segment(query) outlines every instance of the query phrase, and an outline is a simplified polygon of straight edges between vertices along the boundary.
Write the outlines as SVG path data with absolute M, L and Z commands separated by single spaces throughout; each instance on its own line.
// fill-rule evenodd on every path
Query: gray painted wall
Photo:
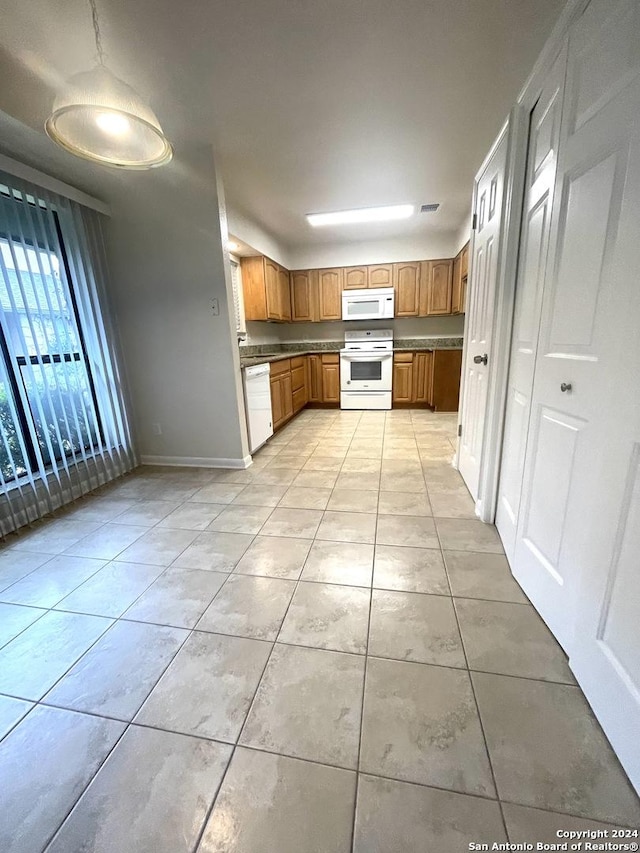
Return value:
M 141 457 L 241 460 L 248 455 L 238 349 L 231 313 L 231 283 L 226 244 L 226 220 L 222 187 L 216 176 L 211 148 L 180 146 L 180 157 L 169 166 L 139 176 L 139 181 L 121 182 L 109 198 L 113 215 L 104 228 L 114 305 L 123 345 L 125 364 L 131 391 L 138 448 Z M 220 316 L 213 316 L 212 299 L 218 299 Z M 153 424 L 161 424 L 162 435 L 154 435 Z

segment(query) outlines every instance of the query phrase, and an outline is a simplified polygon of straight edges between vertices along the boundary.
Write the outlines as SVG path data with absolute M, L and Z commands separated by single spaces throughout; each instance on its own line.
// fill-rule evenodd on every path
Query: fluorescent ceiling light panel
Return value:
M 409 204 L 398 205 L 357 209 L 324 213 L 307 214 L 307 220 L 313 227 L 332 225 L 386 221 L 409 218 L 415 211 L 414 206 Z

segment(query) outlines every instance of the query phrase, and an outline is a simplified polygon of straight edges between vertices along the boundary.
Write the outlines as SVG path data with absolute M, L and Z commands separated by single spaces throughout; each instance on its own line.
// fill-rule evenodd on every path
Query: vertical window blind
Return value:
M 0 535 L 5 535 L 131 469 L 135 464 L 123 384 L 118 365 L 115 332 L 108 309 L 100 215 L 75 202 L 0 172 L 0 487 Z

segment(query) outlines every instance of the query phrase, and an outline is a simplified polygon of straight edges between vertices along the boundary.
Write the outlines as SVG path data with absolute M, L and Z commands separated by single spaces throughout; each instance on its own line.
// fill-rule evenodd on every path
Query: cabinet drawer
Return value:
M 284 359 L 271 363 L 270 372 L 270 376 L 277 376 L 291 371 L 291 359 Z
M 305 385 L 305 370 L 304 363 L 303 363 L 296 367 L 292 367 L 291 373 L 292 383 L 292 388 L 294 392 L 300 389 L 303 389 Z
M 413 358 L 413 352 L 395 352 L 394 355 L 394 362 L 397 363 L 408 362 L 412 362 Z
M 322 354 L 322 364 L 339 364 L 339 353 L 332 353 L 330 354 Z
M 307 401 L 306 389 L 304 386 L 293 391 L 293 410 L 295 414 L 306 405 Z
M 292 371 L 297 368 L 304 367 L 304 356 L 299 356 L 291 359 L 290 362 Z

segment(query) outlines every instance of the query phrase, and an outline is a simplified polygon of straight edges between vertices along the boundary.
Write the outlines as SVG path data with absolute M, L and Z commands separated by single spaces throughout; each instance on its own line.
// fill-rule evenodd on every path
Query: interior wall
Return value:
M 457 234 L 455 241 L 455 256 L 460 251 L 471 238 L 472 212 L 470 208 L 469 213 L 462 224 Z
M 345 330 L 368 329 L 372 327 L 392 328 L 395 340 L 411 338 L 420 339 L 439 337 L 462 337 L 464 326 L 464 315 L 449 316 L 421 318 L 403 318 L 387 321 L 376 321 L 346 322 L 336 321 L 305 323 L 289 323 L 247 322 L 247 339 L 241 346 L 248 345 L 322 341 L 344 341 Z
M 406 239 L 400 239 L 332 244 L 331 243 L 302 246 L 289 249 L 290 269 L 309 269 L 338 266 L 351 266 L 365 264 L 432 259 L 455 257 L 457 253 L 456 243 L 457 233 L 432 233 Z
M 114 305 L 118 321 L 133 404 L 133 416 L 143 461 L 225 460 L 240 466 L 248 453 L 237 344 L 231 321 L 230 269 L 223 245 L 226 241 L 223 192 L 216 175 L 210 146 L 180 147 L 180 156 L 169 167 L 135 176 L 139 180 L 121 181 L 110 196 L 112 217 L 106 227 L 106 243 Z M 218 314 L 214 313 L 213 300 L 217 300 Z
M 262 227 L 246 216 L 230 206 L 227 209 L 228 231 L 244 243 L 253 248 L 257 253 L 265 255 L 288 269 L 292 269 L 291 260 L 287 251 L 279 242 Z

